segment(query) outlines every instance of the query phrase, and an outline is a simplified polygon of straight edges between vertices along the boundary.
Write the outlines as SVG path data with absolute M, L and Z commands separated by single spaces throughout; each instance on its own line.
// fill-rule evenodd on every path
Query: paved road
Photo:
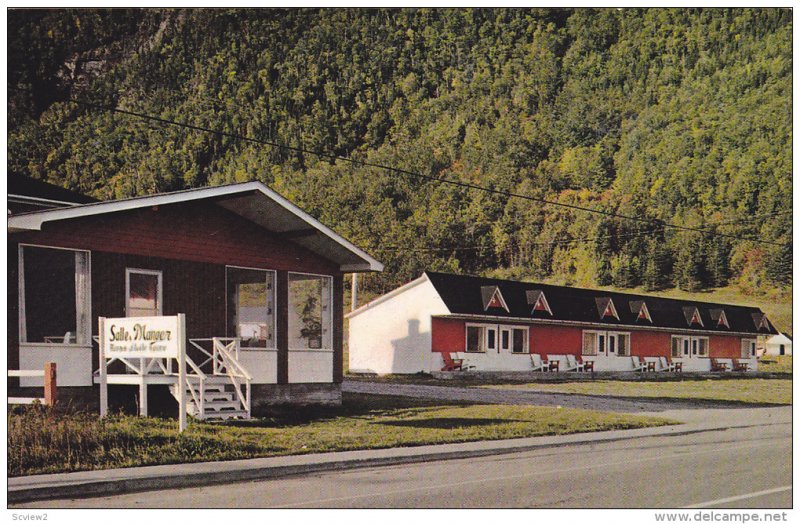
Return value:
M 656 412 L 679 409 L 683 410 L 706 409 L 712 406 L 725 406 L 730 408 L 732 404 L 695 400 L 659 399 L 632 399 L 615 397 L 541 392 L 518 389 L 496 389 L 475 387 L 410 384 L 398 384 L 398 383 L 345 380 L 342 386 L 343 392 L 416 397 L 455 401 L 477 402 L 499 404 L 557 406 L 590 409 L 604 411 L 635 413 L 646 412 Z
M 200 507 L 271 508 L 412 508 L 464 507 L 479 508 L 588 508 L 627 507 L 791 508 L 791 408 L 763 408 L 759 410 L 746 410 L 757 424 L 740 427 L 681 435 L 651 437 L 594 444 L 571 445 L 496 456 L 314 474 L 289 478 L 201 488 L 172 490 L 79 500 L 60 500 L 26 504 L 26 507 L 136 508 L 141 507 L 181 508 Z M 709 416 L 726 417 L 725 410 L 709 410 Z M 688 417 L 701 419 L 703 412 L 695 410 Z M 669 412 L 672 417 L 681 418 L 681 412 Z

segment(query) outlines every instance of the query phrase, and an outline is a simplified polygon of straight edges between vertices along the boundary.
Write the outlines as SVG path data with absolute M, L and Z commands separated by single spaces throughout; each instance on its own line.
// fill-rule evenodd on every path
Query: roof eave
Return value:
M 383 272 L 384 265 L 283 197 L 260 182 L 254 181 L 245 183 L 188 190 L 116 201 L 109 201 L 75 205 L 71 207 L 36 211 L 8 217 L 7 230 L 10 233 L 41 230 L 44 223 L 48 222 L 127 211 L 153 206 L 166 205 L 219 197 L 225 197 L 256 192 L 277 203 L 283 208 L 308 224 L 357 258 L 360 262 L 339 263 L 341 272 Z

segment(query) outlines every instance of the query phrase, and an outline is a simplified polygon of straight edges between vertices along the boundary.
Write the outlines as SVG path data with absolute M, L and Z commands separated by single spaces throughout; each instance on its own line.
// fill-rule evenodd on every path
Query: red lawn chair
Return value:
M 456 359 L 452 358 L 449 352 L 442 352 L 441 354 L 446 366 L 442 367 L 442 371 L 449 371 L 462 370 L 463 366 L 463 359 Z

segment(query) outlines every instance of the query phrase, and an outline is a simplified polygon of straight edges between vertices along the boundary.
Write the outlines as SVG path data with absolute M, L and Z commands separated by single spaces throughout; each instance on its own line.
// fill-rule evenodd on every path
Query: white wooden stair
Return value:
M 198 420 L 225 420 L 235 418 L 247 419 L 251 416 L 248 411 L 242 409 L 242 404 L 236 397 L 236 392 L 226 389 L 227 377 L 212 377 L 206 379 L 203 396 L 202 411 L 192 394 L 191 388 L 186 388 L 187 413 Z M 173 396 L 178 397 L 177 383 L 171 388 Z

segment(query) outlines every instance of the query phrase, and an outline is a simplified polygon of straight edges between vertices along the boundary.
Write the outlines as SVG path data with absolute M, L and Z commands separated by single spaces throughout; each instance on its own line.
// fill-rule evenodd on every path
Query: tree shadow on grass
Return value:
M 465 402 L 376 395 L 344 393 L 341 406 L 321 406 L 317 405 L 301 406 L 281 406 L 271 407 L 266 411 L 258 416 L 249 420 L 232 420 L 224 422 L 223 425 L 238 427 L 285 427 L 331 420 L 340 417 L 372 419 L 377 416 L 395 416 L 402 410 L 413 410 L 417 412 L 423 412 L 445 407 L 475 405 L 471 402 Z
M 452 429 L 487 426 L 520 422 L 525 422 L 520 420 L 501 420 L 489 418 L 469 418 L 453 417 L 451 418 L 444 418 L 422 419 L 398 420 L 378 421 L 374 423 L 388 426 L 409 427 L 423 429 Z

